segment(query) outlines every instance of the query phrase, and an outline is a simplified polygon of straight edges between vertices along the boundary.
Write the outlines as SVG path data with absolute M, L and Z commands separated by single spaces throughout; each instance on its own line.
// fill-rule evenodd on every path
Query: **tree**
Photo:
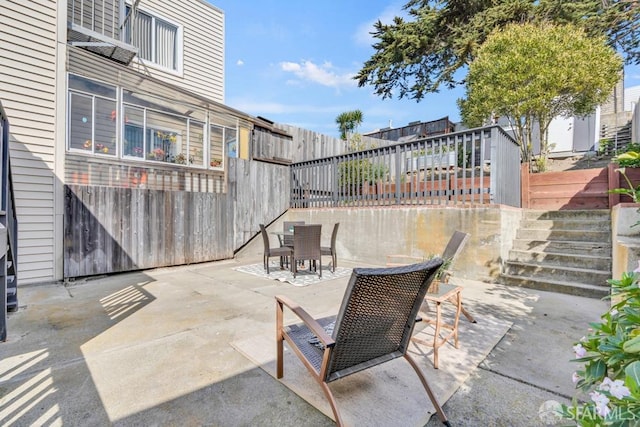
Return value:
M 337 116 L 336 121 L 338 128 L 340 132 L 340 136 L 342 140 L 349 142 L 354 133 L 357 133 L 359 127 L 362 123 L 363 119 L 363 113 L 359 110 L 354 110 L 352 111 L 344 112 Z
M 604 37 L 588 37 L 583 30 L 573 25 L 529 24 L 513 24 L 491 34 L 483 45 L 478 49 L 477 56 L 470 66 L 467 78 L 467 98 L 459 101 L 462 116 L 466 124 L 476 127 L 494 115 L 508 118 L 521 149 L 523 162 L 530 161 L 532 152 L 532 132 L 534 124 L 539 124 L 541 138 L 541 154 L 538 165 L 544 169 L 549 148 L 546 138 L 548 127 L 552 119 L 557 116 L 569 117 L 587 115 L 607 99 L 620 77 L 622 61 L 615 51 L 607 45 Z
M 378 21 L 374 26 L 373 37 L 378 40 L 373 46 L 375 52 L 355 77 L 360 87 L 369 84 L 375 87 L 375 93 L 383 98 L 409 97 L 419 101 L 428 93 L 437 92 L 442 85 L 451 88 L 461 83 L 464 76 L 459 72 L 475 58 L 477 50 L 494 29 L 502 28 L 512 23 L 545 22 L 560 24 L 572 23 L 581 26 L 590 37 L 605 36 L 609 45 L 619 51 L 628 63 L 640 64 L 640 1 L 636 0 L 464 0 L 410 0 L 405 6 L 409 16 L 408 21 L 396 16 L 392 24 L 385 25 Z

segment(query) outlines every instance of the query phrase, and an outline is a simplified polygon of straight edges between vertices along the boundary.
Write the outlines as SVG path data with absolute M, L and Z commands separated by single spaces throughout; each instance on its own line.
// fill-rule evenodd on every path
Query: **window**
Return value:
M 210 146 L 210 166 L 213 168 L 222 168 L 222 152 L 224 136 L 224 128 L 220 126 L 211 125 L 209 130 Z
M 227 155 L 229 157 L 238 158 L 237 148 L 238 144 L 237 143 L 237 133 L 236 129 L 232 129 L 226 128 L 225 131 L 225 143 Z
M 116 114 L 116 88 L 108 85 L 92 81 L 78 76 L 69 75 L 69 115 L 68 119 L 69 135 L 69 150 L 79 150 L 96 154 L 112 156 L 117 155 L 116 135 L 117 131 Z
M 68 151 L 114 157 L 141 162 L 163 162 L 186 167 L 222 170 L 225 151 L 231 153 L 237 147 L 237 129 L 231 126 L 232 118 L 190 105 L 186 105 L 144 92 L 120 88 L 75 75 L 69 74 L 68 113 Z M 228 122 L 228 126 L 211 123 Z
M 124 128 L 123 156 L 155 161 L 202 167 L 203 163 L 201 153 L 199 163 L 196 154 L 201 151 L 202 140 L 198 143 L 198 136 L 203 134 L 204 124 L 179 116 L 130 105 L 125 105 L 124 109 L 123 130 Z M 188 130 L 194 134 L 190 139 L 196 141 L 193 147 L 189 148 Z M 188 152 L 192 152 L 192 156 L 188 158 Z
M 181 36 L 181 27 L 151 14 L 138 9 L 135 15 L 129 18 L 126 22 L 124 32 L 125 42 L 136 46 L 139 50 L 138 55 L 141 59 L 149 61 L 158 65 L 164 68 L 180 72 L 181 70 L 180 40 Z M 127 15 L 131 12 L 131 8 L 128 4 L 126 10 Z

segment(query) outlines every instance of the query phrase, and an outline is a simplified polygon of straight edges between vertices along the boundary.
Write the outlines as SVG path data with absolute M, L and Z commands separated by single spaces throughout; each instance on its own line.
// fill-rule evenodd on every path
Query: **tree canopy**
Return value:
M 546 22 L 558 24 L 574 24 L 584 29 L 587 35 L 595 37 L 604 36 L 608 44 L 619 52 L 628 63 L 640 64 L 640 1 L 635 0 L 411 0 L 404 7 L 410 17 L 406 20 L 397 16 L 391 24 L 382 24 L 379 20 L 374 26 L 373 37 L 378 40 L 373 45 L 375 52 L 354 78 L 358 81 L 359 86 L 372 85 L 376 94 L 384 98 L 409 97 L 419 101 L 428 93 L 437 92 L 441 86 L 451 88 L 461 83 L 463 79 L 458 72 L 475 58 L 478 49 L 494 29 L 502 28 L 511 23 Z
M 515 133 L 517 142 L 521 145 L 523 162 L 531 159 L 533 125 L 537 123 L 540 128 L 542 169 L 545 162 L 549 147 L 546 138 L 548 126 L 555 116 L 583 116 L 592 112 L 596 106 L 606 101 L 619 78 L 622 67 L 622 59 L 606 42 L 605 37 L 588 37 L 584 30 L 574 25 L 530 24 L 513 24 L 501 29 L 495 30 L 477 51 L 477 56 L 470 65 L 467 80 L 467 99 L 459 101 L 462 117 L 467 125 L 478 126 L 492 116 L 507 117 Z

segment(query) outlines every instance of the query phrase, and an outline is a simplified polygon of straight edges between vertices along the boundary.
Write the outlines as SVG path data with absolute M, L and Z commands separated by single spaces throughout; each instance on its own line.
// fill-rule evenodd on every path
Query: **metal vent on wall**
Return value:
M 138 53 L 138 48 L 111 38 L 102 34 L 83 27 L 72 22 L 68 22 L 67 39 L 69 44 L 81 47 L 89 51 L 123 64 L 128 65 Z

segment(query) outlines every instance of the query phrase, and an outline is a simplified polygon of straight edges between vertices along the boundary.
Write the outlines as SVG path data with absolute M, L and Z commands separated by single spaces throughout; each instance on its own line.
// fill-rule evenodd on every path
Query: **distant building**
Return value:
M 451 133 L 455 131 L 455 124 L 448 119 L 448 116 L 437 120 L 425 122 L 417 121 L 411 122 L 406 126 L 395 128 L 389 128 L 380 129 L 376 131 L 364 134 L 364 136 L 392 141 L 405 142 L 443 134 Z

